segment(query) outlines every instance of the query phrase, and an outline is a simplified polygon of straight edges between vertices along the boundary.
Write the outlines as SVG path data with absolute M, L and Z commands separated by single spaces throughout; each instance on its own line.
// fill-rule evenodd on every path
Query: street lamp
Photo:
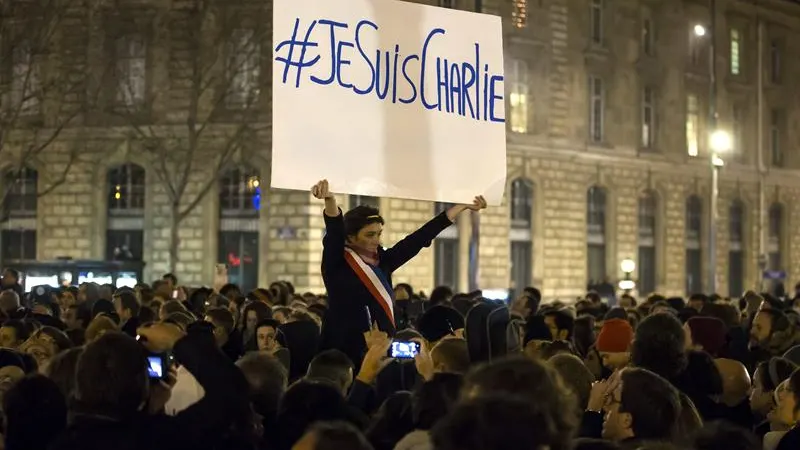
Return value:
M 720 155 L 729 152 L 733 147 L 731 134 L 723 130 L 717 129 L 710 134 L 709 145 L 711 152 L 711 169 L 712 173 L 711 200 L 710 209 L 711 217 L 709 229 L 709 268 L 710 278 L 709 293 L 716 293 L 716 264 L 717 260 L 716 256 L 716 226 L 718 219 L 719 181 L 719 172 L 724 163 Z
M 716 105 L 717 89 L 717 73 L 715 35 L 716 27 L 716 0 L 709 0 L 710 19 L 708 26 L 701 24 L 694 25 L 693 30 L 695 36 L 699 38 L 709 35 L 709 117 L 708 129 L 714 131 L 709 135 L 710 163 L 712 174 L 711 201 L 709 227 L 709 237 L 708 274 L 709 278 L 708 289 L 709 293 L 716 293 L 716 288 L 717 261 L 716 256 L 716 228 L 718 216 L 717 207 L 719 193 L 718 188 L 719 169 L 724 163 L 719 154 L 731 150 L 732 144 L 730 135 L 723 131 L 717 129 L 718 125 L 718 118 Z
M 698 24 L 694 26 L 694 33 L 696 36 L 701 37 L 705 36 L 706 32 L 706 28 L 702 24 Z
M 620 268 L 624 274 L 624 279 L 619 282 L 619 288 L 627 294 L 636 287 L 636 283 L 631 279 L 631 275 L 635 270 L 636 266 L 635 262 L 631 259 L 624 259 L 620 264 Z

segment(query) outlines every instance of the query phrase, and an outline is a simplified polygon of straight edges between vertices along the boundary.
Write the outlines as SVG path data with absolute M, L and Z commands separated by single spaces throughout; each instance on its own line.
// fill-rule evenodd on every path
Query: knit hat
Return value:
M 630 346 L 634 336 L 634 332 L 627 320 L 619 319 L 610 319 L 605 321 L 601 330 L 597 338 L 596 348 L 599 352 L 620 353 L 629 351 Z
M 702 346 L 704 351 L 715 357 L 723 350 L 727 343 L 727 328 L 724 322 L 719 319 L 714 317 L 697 316 L 689 319 L 687 322 L 690 328 L 693 342 Z

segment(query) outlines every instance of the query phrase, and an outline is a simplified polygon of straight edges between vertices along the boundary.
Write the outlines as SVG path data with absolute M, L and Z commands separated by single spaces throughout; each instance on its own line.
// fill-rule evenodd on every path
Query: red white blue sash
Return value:
M 361 258 L 356 252 L 349 248 L 345 247 L 345 259 L 361 281 L 380 305 L 394 326 L 395 323 L 392 298 L 387 289 L 373 269 L 366 263 Z

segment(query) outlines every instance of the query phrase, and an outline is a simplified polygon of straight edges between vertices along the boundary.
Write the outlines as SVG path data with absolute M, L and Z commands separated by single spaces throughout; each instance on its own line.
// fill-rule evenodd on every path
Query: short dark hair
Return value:
M 72 400 L 76 382 L 76 369 L 79 358 L 83 351 L 83 347 L 76 347 L 61 352 L 54 356 L 46 368 L 46 375 L 57 384 L 65 399 Z
M 1 327 L 6 327 L 13 328 L 15 331 L 17 340 L 23 341 L 28 339 L 31 335 L 32 327 L 27 326 L 26 323 L 20 320 L 10 319 L 2 323 Z
M 251 351 L 235 363 L 245 376 L 250 388 L 250 399 L 257 413 L 269 421 L 275 418 L 279 403 L 287 387 L 288 379 L 288 372 L 278 359 L 271 355 Z
M 619 408 L 621 412 L 629 413 L 632 417 L 632 423 L 631 427 L 635 437 L 640 440 L 669 440 L 673 438 L 680 419 L 681 409 L 680 394 L 666 379 L 648 370 L 639 368 L 626 368 L 620 373 L 622 389 Z
M 14 384 L 3 397 L 3 411 L 6 418 L 6 429 L 4 430 L 5 448 L 9 450 L 16 450 L 34 448 L 47 448 L 66 426 L 67 422 L 67 407 L 66 402 L 58 386 L 50 379 L 42 375 L 34 374 L 26 377 Z
M 235 322 L 233 316 L 227 308 L 218 307 L 208 309 L 205 314 L 213 321 L 215 326 L 219 326 L 223 328 L 228 334 L 232 333 L 235 326 Z
M 173 285 L 177 286 L 178 282 L 178 280 L 176 276 L 172 273 L 167 273 L 162 276 L 162 280 L 167 280 L 171 281 Z
M 136 414 L 145 398 L 148 380 L 147 371 L 147 352 L 138 342 L 128 335 L 118 332 L 106 332 L 94 341 L 86 345 L 78 360 L 76 371 L 76 385 L 75 394 L 78 401 L 92 412 L 117 418 L 124 418 Z
M 556 327 L 560 330 L 567 330 L 568 334 L 566 339 L 571 339 L 573 333 L 574 327 L 574 323 L 575 319 L 570 313 L 564 310 L 552 310 L 545 313 L 544 314 L 545 317 L 553 317 Z
M 356 236 L 360 230 L 369 225 L 376 223 L 384 225 L 384 220 L 380 215 L 379 209 L 364 205 L 360 205 L 353 208 L 344 214 L 344 220 L 345 236 Z
M 140 306 L 138 301 L 133 293 L 129 291 L 125 291 L 119 292 L 114 294 L 114 298 L 119 300 L 122 310 L 129 310 L 132 317 L 138 317 L 140 312 Z
M 414 427 L 419 430 L 430 430 L 439 420 L 447 415 L 459 398 L 459 393 L 463 383 L 463 376 L 459 374 L 439 373 L 433 376 L 431 380 L 419 384 L 412 394 L 412 410 Z
M 571 449 L 572 433 L 553 426 L 553 418 L 544 402 L 533 402 L 508 396 L 494 396 L 482 397 L 460 404 L 431 430 L 431 440 L 436 450 L 480 450 L 494 448 L 503 449 L 518 448 L 523 449 L 546 448 L 553 450 Z
M 687 355 L 685 351 L 685 335 L 682 324 L 673 314 L 655 314 L 647 317 L 640 323 L 635 332 L 635 337 L 631 347 L 631 361 L 633 365 L 647 369 L 668 379 L 677 376 L 684 371 L 688 364 Z
M 544 405 L 542 413 L 550 416 L 552 425 L 558 432 L 571 436 L 577 425 L 576 401 L 572 392 L 564 383 L 557 371 L 545 362 L 518 356 L 496 360 L 489 364 L 483 364 L 476 367 L 466 376 L 462 396 L 476 395 L 480 396 L 507 395 L 522 399 L 528 402 Z
M 696 450 L 714 450 L 722 448 L 728 450 L 760 450 L 762 447 L 759 441 L 752 432 L 724 421 L 715 421 L 708 424 L 694 436 L 692 448 Z
M 313 433 L 316 437 L 315 450 L 339 450 L 343 449 L 354 450 L 372 450 L 373 448 L 364 435 L 354 426 L 349 423 L 340 421 L 334 422 L 319 422 L 311 426 L 308 433 Z
M 309 364 L 306 376 L 308 379 L 316 381 L 326 381 L 335 383 L 337 387 L 343 388 L 348 386 L 351 381 L 352 372 L 354 365 L 350 358 L 341 351 L 335 349 L 331 349 L 322 352 L 316 355 Z

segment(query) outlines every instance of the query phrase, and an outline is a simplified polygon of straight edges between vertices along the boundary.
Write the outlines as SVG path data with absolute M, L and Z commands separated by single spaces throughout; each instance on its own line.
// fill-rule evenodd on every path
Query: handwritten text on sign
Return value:
M 500 18 L 388 0 L 276 0 L 274 10 L 275 54 L 273 68 L 273 187 L 304 189 L 320 178 L 328 178 L 337 191 L 356 194 L 458 202 L 470 201 L 474 195 L 484 194 L 492 204 L 501 201 L 505 177 L 504 85 Z M 476 174 L 476 162 L 482 174 Z

